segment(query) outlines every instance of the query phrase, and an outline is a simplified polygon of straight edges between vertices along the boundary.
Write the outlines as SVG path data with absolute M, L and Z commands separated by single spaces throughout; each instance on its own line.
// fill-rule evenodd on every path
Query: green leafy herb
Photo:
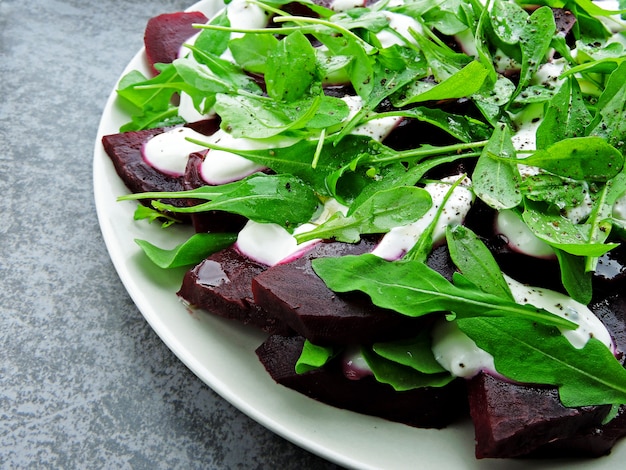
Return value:
M 300 374 L 321 368 L 336 354 L 335 348 L 316 345 L 307 340 L 305 340 L 300 356 L 296 363 L 295 367 L 296 373 Z
M 431 199 L 429 193 L 420 188 L 411 186 L 401 186 L 394 188 L 377 192 L 357 206 L 352 206 L 351 210 L 344 216 L 341 212 L 337 212 L 321 225 L 310 231 L 298 234 L 294 237 L 299 243 L 317 238 L 328 239 L 333 239 L 350 243 L 358 242 L 362 234 L 384 233 L 396 226 L 406 225 L 418 219 L 426 213 L 431 205 Z
M 397 391 L 404 391 L 422 387 L 442 387 L 450 383 L 454 378 L 446 371 L 438 373 L 423 373 L 394 361 L 388 360 L 375 353 L 363 348 L 362 353 L 368 365 L 379 382 L 389 384 Z
M 217 210 L 235 213 L 263 223 L 275 223 L 289 229 L 309 220 L 317 208 L 319 201 L 313 191 L 299 180 L 291 175 L 282 174 L 280 175 L 253 175 L 239 181 L 219 186 L 204 186 L 194 190 L 175 192 L 138 193 L 120 197 L 119 200 L 176 198 L 209 200 L 207 202 L 187 207 L 178 207 L 156 201 L 152 203 L 155 208 L 162 211 L 170 211 L 176 213 L 196 213 Z
M 228 233 L 196 233 L 183 243 L 171 249 L 166 249 L 160 248 L 144 240 L 136 239 L 135 241 L 142 249 L 152 262 L 161 268 L 173 268 L 197 264 L 209 255 L 229 246 L 236 241 L 237 235 Z
M 582 350 L 576 350 L 557 329 L 540 324 L 509 317 L 493 318 L 478 318 L 457 319 L 458 324 L 462 331 L 475 341 L 478 346 L 493 355 L 497 371 L 509 378 L 518 382 L 547 384 L 559 387 L 561 402 L 568 407 L 607 404 L 618 404 L 626 402 L 626 370 L 615 358 L 610 350 L 597 339 L 591 338 Z
M 456 226 L 447 228 L 446 238 L 451 258 L 462 274 L 482 291 L 499 297 L 512 299 L 512 295 L 500 269 L 492 254 L 484 244 L 472 231 L 463 226 Z
M 425 374 L 433 374 L 446 373 L 446 371 L 435 358 L 432 349 L 432 341 L 429 329 L 423 329 L 417 336 L 409 338 L 375 343 L 372 347 L 373 352 L 386 359 L 411 368 Z
M 522 196 L 519 190 L 520 177 L 516 162 L 511 159 L 516 159 L 516 153 L 512 143 L 509 129 L 505 126 L 497 126 L 494 130 L 493 134 L 478 160 L 472 176 L 474 192 L 477 196 L 494 209 L 500 210 L 516 207 L 522 200 Z
M 391 309 L 408 316 L 417 317 L 436 312 L 453 312 L 460 318 L 479 316 L 516 316 L 545 324 L 570 328 L 573 324 L 544 310 L 528 305 L 519 305 L 509 299 L 486 293 L 457 275 L 458 286 L 449 282 L 438 273 L 421 262 L 413 261 L 390 262 L 370 254 L 355 256 L 346 256 L 339 258 L 321 258 L 313 260 L 313 268 L 329 288 L 337 292 L 362 291 L 369 295 L 375 305 Z

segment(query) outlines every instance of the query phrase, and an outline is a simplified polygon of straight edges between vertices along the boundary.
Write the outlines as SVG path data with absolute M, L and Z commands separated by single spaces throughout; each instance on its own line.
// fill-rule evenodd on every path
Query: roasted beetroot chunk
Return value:
M 103 145 L 106 152 L 111 159 L 118 175 L 132 193 L 159 191 L 175 192 L 183 190 L 183 178 L 165 174 L 150 166 L 144 159 L 142 153 L 142 147 L 150 138 L 163 132 L 164 128 L 155 128 L 146 130 L 107 135 L 102 138 Z M 171 199 L 162 201 L 177 207 L 183 207 L 187 205 L 187 201 L 180 199 Z M 189 222 L 189 217 L 179 213 L 176 217 L 182 222 Z M 151 201 L 145 199 L 140 201 L 145 205 L 149 205 Z
M 319 243 L 308 253 L 292 262 L 273 266 L 254 278 L 252 284 L 255 302 L 260 306 L 280 319 L 300 335 L 317 344 L 366 344 L 413 333 L 422 324 L 420 320 L 411 318 L 374 306 L 366 295 L 359 293 L 338 294 L 330 290 L 312 269 L 311 262 L 313 258 L 365 253 L 371 250 L 373 245 L 365 240 L 357 244 L 333 243 Z
M 174 177 L 163 173 L 150 166 L 144 159 L 142 153 L 142 146 L 151 138 L 164 132 L 164 128 L 155 128 L 146 130 L 107 135 L 102 138 L 104 149 L 111 159 L 119 176 L 132 193 L 151 191 L 179 191 L 183 189 L 182 177 Z
M 329 363 L 324 368 L 301 374 L 295 373 L 295 365 L 300 355 L 305 339 L 299 336 L 287 337 L 274 335 L 269 337 L 257 350 L 257 355 L 268 372 L 277 383 L 297 391 L 317 400 L 333 406 L 379 417 L 417 427 L 428 428 L 442 428 L 465 415 L 467 406 L 465 389 L 463 381 L 459 380 L 440 388 L 427 387 L 403 392 L 396 392 L 391 386 L 378 382 L 371 376 L 356 380 L 350 380 L 343 375 L 338 364 Z
M 254 303 L 251 287 L 251 282 L 254 276 L 264 271 L 267 267 L 257 263 L 241 255 L 235 248 L 231 247 L 212 255 L 190 270 L 185 275 L 178 295 L 193 307 L 203 309 L 213 314 L 238 321 L 242 323 L 254 326 L 266 332 L 286 334 L 289 330 L 286 326 Z
M 176 12 L 164 14 L 151 18 L 147 25 L 144 36 L 144 41 L 147 59 L 153 74 L 158 74 L 158 71 L 154 68 L 154 64 L 159 63 L 170 63 L 178 57 L 179 51 L 184 42 L 200 31 L 192 26 L 195 24 L 204 24 L 208 20 L 204 14 L 200 12 Z
M 477 458 L 491 458 L 523 456 L 552 441 L 569 437 L 591 427 L 598 426 L 609 411 L 609 406 L 574 408 L 566 408 L 560 402 L 556 389 L 512 384 L 482 372 L 468 382 L 470 413 L 475 427 L 476 445 L 475 453 Z

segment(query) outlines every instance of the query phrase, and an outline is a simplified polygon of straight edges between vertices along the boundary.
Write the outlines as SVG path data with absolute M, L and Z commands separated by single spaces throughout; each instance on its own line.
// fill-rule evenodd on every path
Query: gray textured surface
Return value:
M 106 99 L 119 73 L 141 45 L 143 28 L 149 16 L 186 7 L 186 1 L 108 1 L 0 0 L 0 81 L 3 96 L 0 100 L 0 278 L 2 283 L 0 309 L 0 468 L 334 468 L 334 466 L 296 447 L 258 425 L 221 399 L 185 368 L 150 329 L 126 293 L 108 257 L 97 222 L 92 192 L 92 150 L 99 119 Z

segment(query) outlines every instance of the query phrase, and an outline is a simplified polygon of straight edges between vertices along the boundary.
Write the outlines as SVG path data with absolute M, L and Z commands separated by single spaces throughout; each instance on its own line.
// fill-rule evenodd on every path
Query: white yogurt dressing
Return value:
M 528 227 L 520 217 L 513 210 L 503 210 L 498 212 L 496 218 L 495 229 L 496 233 L 503 236 L 506 240 L 510 248 L 517 252 L 530 256 L 541 258 L 550 258 L 555 256 L 554 251 L 551 246 L 536 236 Z
M 445 178 L 438 182 L 425 184 L 424 188 L 431 195 L 432 205 L 428 212 L 421 218 L 415 222 L 404 226 L 393 228 L 385 235 L 373 251 L 375 255 L 387 260 L 395 260 L 400 258 L 415 245 L 420 236 L 435 219 L 437 212 L 450 188 L 451 183 L 455 182 L 461 175 Z M 474 197 L 472 192 L 463 183 L 455 188 L 436 223 L 433 233 L 433 244 L 438 244 L 444 239 L 446 227 L 461 224 L 469 211 Z
M 495 372 L 494 357 L 478 347 L 475 342 L 462 332 L 454 322 L 442 320 L 432 329 L 432 350 L 435 358 L 439 364 L 455 376 L 465 378 L 470 378 L 482 371 L 486 371 Z
M 391 12 L 385 12 L 385 15 L 389 21 L 389 28 L 390 28 L 400 34 L 404 39 L 401 38 L 396 34 L 386 29 L 379 32 L 376 36 L 380 42 L 383 48 L 390 47 L 394 45 L 404 45 L 408 41 L 413 44 L 417 43 L 408 31 L 412 29 L 419 34 L 423 34 L 423 28 L 421 24 L 413 18 L 407 15 Z
M 379 118 L 371 120 L 354 128 L 350 134 L 368 136 L 375 140 L 382 142 L 399 124 L 404 118 L 393 116 L 391 117 Z M 363 99 L 359 96 L 347 95 L 340 99 L 347 104 L 349 111 L 347 122 L 356 115 L 363 106 Z
M 562 330 L 562 334 L 575 348 L 580 349 L 585 346 L 590 337 L 594 337 L 603 343 L 607 348 L 612 349 L 613 343 L 610 335 L 603 323 L 586 306 L 563 294 L 548 289 L 536 287 L 529 287 L 505 275 L 505 279 L 516 302 L 522 304 L 530 304 L 536 307 L 544 309 L 554 314 L 578 324 L 578 328 L 574 330 Z
M 320 240 L 313 240 L 300 244 L 298 244 L 294 236 L 281 226 L 277 224 L 248 221 L 242 230 L 239 232 L 236 244 L 236 248 L 245 256 L 267 266 L 274 266 L 286 258 L 290 258 L 305 251 Z M 314 227 L 310 224 L 304 224 L 294 232 L 299 234 L 299 231 L 308 231 Z
M 235 181 L 256 172 L 264 169 L 264 167 L 234 153 L 223 150 L 210 150 L 201 165 L 200 172 L 202 179 L 209 184 L 216 185 Z M 264 139 L 235 138 L 225 131 L 220 129 L 212 135 L 204 138 L 203 140 L 218 146 L 233 150 L 259 150 L 281 148 L 293 145 L 298 140 L 281 136 Z
M 295 229 L 293 234 L 289 233 L 286 229 L 277 224 L 261 223 L 249 221 L 239 233 L 236 246 L 239 251 L 246 256 L 260 263 L 271 266 L 288 261 L 298 256 L 320 240 L 316 239 L 298 244 L 294 235 L 309 231 L 325 221 L 338 211 L 345 215 L 348 209 L 333 199 L 329 199 L 324 205 L 320 214 L 313 222 L 302 225 Z
M 205 150 L 207 148 L 188 141 L 187 138 L 191 138 L 199 140 L 203 140 L 207 137 L 187 127 L 179 127 L 154 136 L 142 146 L 142 154 L 144 159 L 149 165 L 166 174 L 174 176 L 180 176 L 184 174 L 189 155 L 194 152 Z
M 202 150 L 207 150 L 205 146 L 192 143 L 186 139 L 190 138 L 235 150 L 260 150 L 286 147 L 294 144 L 298 140 L 281 136 L 265 139 L 258 139 L 236 138 L 223 130 L 219 130 L 209 137 L 186 127 L 179 127 L 154 136 L 148 140 L 142 148 L 142 154 L 147 163 L 166 174 L 179 176 L 184 173 L 188 158 L 190 153 Z M 210 150 L 200 168 L 201 177 L 207 184 L 218 185 L 238 180 L 253 173 L 264 169 L 264 167 L 234 153 L 221 150 Z
M 361 7 L 365 7 L 366 0 L 333 0 L 330 4 L 329 8 L 336 12 L 342 12 L 347 11 L 354 8 Z

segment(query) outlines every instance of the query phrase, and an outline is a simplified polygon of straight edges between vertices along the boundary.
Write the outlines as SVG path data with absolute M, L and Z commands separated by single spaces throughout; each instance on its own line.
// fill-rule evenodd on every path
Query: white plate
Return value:
M 343 466 L 355 468 L 390 468 L 487 469 L 555 468 L 614 469 L 626 460 L 626 441 L 617 446 L 609 457 L 576 462 L 548 461 L 475 460 L 474 455 L 474 439 L 470 422 L 456 425 L 443 430 L 418 429 L 326 406 L 274 383 L 257 359 L 254 351 L 263 339 L 263 335 L 228 321 L 201 313 L 190 314 L 174 294 L 179 288 L 183 271 L 162 271 L 149 265 L 133 240 L 141 237 L 163 247 L 174 246 L 186 237 L 184 229 L 177 232 L 178 241 L 154 224 L 133 221 L 134 202 L 116 202 L 116 197 L 128 192 L 116 173 L 101 144 L 101 136 L 116 132 L 128 119 L 116 102 L 116 92 L 112 92 L 106 104 L 95 144 L 93 170 L 95 199 L 101 230 L 113 263 L 128 292 L 147 321 L 173 353 L 210 387 L 244 413 L 271 430 L 305 449 Z M 131 61 L 124 72 L 136 69 L 147 72 L 143 49 Z M 205 0 L 192 7 L 213 14 L 221 5 L 221 0 Z

